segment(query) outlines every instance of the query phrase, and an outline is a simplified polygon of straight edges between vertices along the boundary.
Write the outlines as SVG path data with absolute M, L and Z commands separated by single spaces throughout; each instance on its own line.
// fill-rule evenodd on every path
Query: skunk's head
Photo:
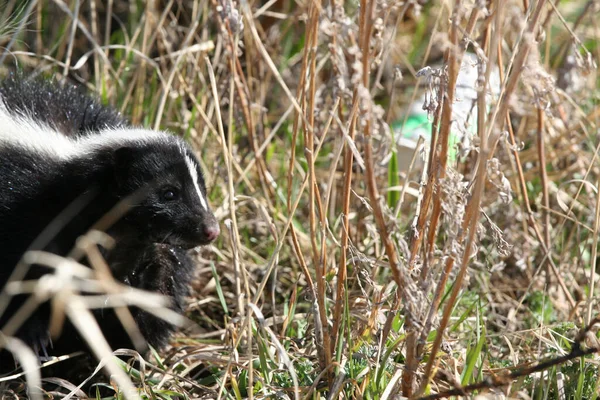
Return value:
M 173 136 L 158 132 L 152 132 L 142 140 L 122 143 L 112 151 L 112 155 L 116 184 L 114 189 L 119 199 L 131 199 L 130 208 L 123 218 L 123 223 L 118 223 L 115 227 L 118 233 L 119 227 L 127 229 L 127 234 L 136 234 L 145 241 L 151 241 L 155 243 L 164 243 L 187 249 L 212 242 L 219 234 L 219 225 L 208 204 L 204 180 L 198 161 L 187 144 Z

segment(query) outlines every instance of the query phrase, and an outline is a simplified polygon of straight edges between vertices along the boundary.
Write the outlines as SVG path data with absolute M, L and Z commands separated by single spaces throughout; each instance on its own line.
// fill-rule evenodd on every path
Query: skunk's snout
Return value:
M 202 227 L 200 228 L 204 231 L 202 233 L 205 238 L 206 242 L 211 242 L 217 238 L 219 236 L 220 232 L 220 228 L 217 222 L 215 220 L 215 222 Z
M 200 221 L 198 221 L 195 230 L 195 235 L 197 242 L 195 245 L 205 245 L 210 243 L 218 237 L 220 233 L 220 229 L 219 224 L 217 220 L 214 215 L 208 213 L 203 215 Z

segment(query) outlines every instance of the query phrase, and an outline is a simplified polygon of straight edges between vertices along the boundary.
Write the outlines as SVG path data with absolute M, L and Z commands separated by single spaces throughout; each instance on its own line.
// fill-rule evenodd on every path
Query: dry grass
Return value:
M 8 0 L 0 8 L 2 59 L 3 73 L 16 67 L 81 83 L 139 124 L 183 134 L 202 155 L 212 205 L 224 228 L 219 242 L 198 252 L 198 277 L 187 315 L 196 324 L 177 335 L 170 347 L 129 373 L 134 388 L 120 377 L 111 387 L 130 397 L 279 398 L 348 398 L 383 399 L 485 394 L 509 398 L 596 399 L 599 346 L 595 327 L 598 305 L 596 260 L 600 217 L 598 152 L 600 80 L 596 62 L 600 54 L 599 2 L 521 1 L 390 2 L 370 0 L 322 3 L 281 0 L 236 3 L 229 1 L 41 1 L 24 4 Z M 428 139 L 419 141 L 412 163 L 399 147 L 402 126 L 409 127 L 408 109 L 419 109 L 426 93 Z M 478 60 L 478 76 L 469 127 L 460 126 L 455 116 L 464 96 L 459 75 L 471 56 Z M 18 379 L 0 379 L 7 396 L 25 395 Z M 54 392 L 84 394 L 68 382 L 44 381 Z M 469 143 L 456 151 L 453 142 L 460 131 L 470 136 Z M 411 174 L 399 169 L 402 164 L 413 165 Z

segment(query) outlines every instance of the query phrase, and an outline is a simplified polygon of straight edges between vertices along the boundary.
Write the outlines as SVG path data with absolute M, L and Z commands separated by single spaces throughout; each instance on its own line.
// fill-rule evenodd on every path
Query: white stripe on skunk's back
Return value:
M 75 149 L 74 142 L 51 127 L 40 123 L 30 118 L 26 115 L 12 115 L 7 109 L 2 99 L 0 99 L 0 145 L 11 145 L 23 148 L 27 150 L 48 155 L 55 158 L 65 158 L 65 155 L 74 153 Z
M 173 144 L 180 139 L 166 132 L 135 128 L 119 128 L 111 129 L 109 128 L 96 133 L 82 136 L 74 141 L 75 146 L 79 154 L 91 154 L 102 149 L 113 148 L 118 148 L 128 144 L 141 146 L 145 144 L 158 144 L 162 143 L 166 145 Z
M 51 125 L 52 121 L 40 122 L 25 113 L 10 113 L 0 97 L 0 145 L 10 145 L 61 160 L 66 160 L 81 157 L 85 157 L 103 149 L 121 146 L 125 144 L 141 145 L 145 143 L 167 143 L 178 140 L 164 132 L 133 128 L 126 128 L 108 129 L 79 136 L 68 136 Z

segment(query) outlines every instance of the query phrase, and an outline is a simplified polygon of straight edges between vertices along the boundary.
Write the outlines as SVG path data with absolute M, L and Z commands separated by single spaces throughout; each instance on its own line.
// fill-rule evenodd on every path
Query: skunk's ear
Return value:
M 117 169 L 123 169 L 123 168 L 127 169 L 132 164 L 136 157 L 137 149 L 132 146 L 123 146 L 114 150 L 113 154 L 114 164 Z
M 120 196 L 132 196 L 131 199 L 132 204 L 142 200 L 153 187 L 147 183 L 143 172 L 143 168 L 139 168 L 144 156 L 145 151 L 133 145 L 124 145 L 113 150 L 112 154 L 113 160 L 113 181 L 116 185 L 115 188 Z
M 134 168 L 134 165 L 140 151 L 133 146 L 125 146 L 127 145 L 116 148 L 111 154 L 112 160 L 113 177 L 119 191 L 128 191 L 128 182 Z

